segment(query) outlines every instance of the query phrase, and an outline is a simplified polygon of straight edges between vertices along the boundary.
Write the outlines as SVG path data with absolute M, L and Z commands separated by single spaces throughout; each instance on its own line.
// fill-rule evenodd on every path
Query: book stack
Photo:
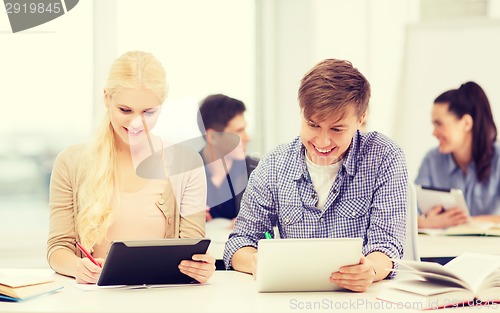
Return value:
M 52 293 L 63 288 L 64 287 L 48 276 L 34 275 L 26 275 L 0 270 L 0 301 L 17 302 L 24 301 L 36 297 Z

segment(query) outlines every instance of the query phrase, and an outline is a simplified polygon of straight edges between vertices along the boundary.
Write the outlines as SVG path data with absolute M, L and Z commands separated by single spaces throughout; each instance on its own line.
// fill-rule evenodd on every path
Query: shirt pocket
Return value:
M 347 236 L 355 236 L 364 235 L 369 225 L 370 216 L 369 212 L 370 204 L 369 198 L 365 197 L 360 197 L 356 198 L 346 199 L 336 204 L 334 209 L 335 223 L 339 227 L 345 231 Z
M 363 216 L 367 214 L 369 209 L 369 199 L 366 197 L 360 197 L 356 198 L 346 199 L 338 202 L 335 207 L 335 210 L 337 214 L 343 217 L 348 218 L 356 219 Z
M 279 228 L 281 237 L 286 238 L 305 238 L 307 232 L 306 228 L 304 224 L 304 209 L 296 207 L 283 207 L 279 216 Z

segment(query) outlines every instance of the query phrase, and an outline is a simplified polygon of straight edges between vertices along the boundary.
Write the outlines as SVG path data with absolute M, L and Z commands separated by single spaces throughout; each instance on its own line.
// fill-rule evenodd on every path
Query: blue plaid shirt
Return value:
M 357 131 L 354 136 L 338 174 L 331 188 L 323 211 L 316 207 L 318 197 L 308 172 L 305 160 L 305 148 L 298 137 L 289 144 L 281 145 L 262 159 L 250 177 L 247 188 L 243 196 L 240 212 L 236 220 L 234 231 L 230 235 L 225 247 L 224 258 L 226 268 L 230 268 L 233 254 L 242 247 L 249 246 L 257 248 L 258 240 L 264 239 L 264 232 L 272 232 L 272 227 L 277 224 L 282 238 L 323 238 L 358 237 L 363 238 L 362 254 L 367 255 L 376 251 L 382 252 L 391 258 L 402 258 L 405 239 L 408 176 L 403 152 L 394 142 L 378 132 L 364 133 Z M 392 272 L 389 277 L 395 276 Z

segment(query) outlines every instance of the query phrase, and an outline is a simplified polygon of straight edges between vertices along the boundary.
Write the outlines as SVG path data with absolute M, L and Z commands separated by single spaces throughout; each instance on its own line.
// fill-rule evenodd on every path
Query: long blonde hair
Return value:
M 112 215 L 112 206 L 113 196 L 116 190 L 115 170 L 117 164 L 114 131 L 110 121 L 109 108 L 104 117 L 103 122 L 97 129 L 92 139 L 87 143 L 78 172 L 79 182 L 77 188 L 77 199 L 79 210 L 76 223 L 78 235 L 83 246 L 91 250 L 93 246 L 105 237 L 108 229 L 113 222 Z M 165 70 L 159 61 L 150 53 L 139 51 L 130 51 L 117 58 L 110 69 L 105 90 L 107 95 L 111 97 L 123 88 L 135 88 L 142 87 L 150 90 L 163 102 L 166 97 L 168 89 Z

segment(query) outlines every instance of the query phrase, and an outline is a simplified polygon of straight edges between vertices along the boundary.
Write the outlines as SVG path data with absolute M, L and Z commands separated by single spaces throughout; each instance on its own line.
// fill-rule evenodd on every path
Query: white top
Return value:
M 319 165 L 312 162 L 309 158 L 306 152 L 306 163 L 314 188 L 318 195 L 317 209 L 324 210 L 324 206 L 331 188 L 337 176 L 343 161 L 341 160 L 336 163 L 328 165 Z

